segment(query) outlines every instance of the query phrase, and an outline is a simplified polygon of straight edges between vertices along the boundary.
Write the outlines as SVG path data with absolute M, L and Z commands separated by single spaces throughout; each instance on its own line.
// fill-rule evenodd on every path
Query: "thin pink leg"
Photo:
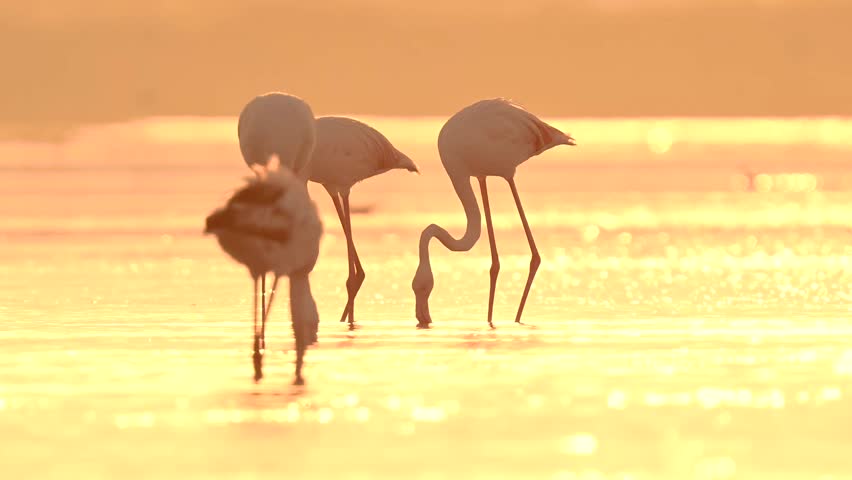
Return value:
M 490 272 L 490 283 L 488 313 L 488 323 L 493 329 L 493 324 L 492 320 L 497 278 L 500 268 L 500 264 L 493 227 L 486 183 L 486 177 L 478 177 L 481 189 L 482 196 L 491 253 L 492 261 Z
M 262 320 L 261 333 L 261 348 L 265 350 L 265 327 L 269 317 L 269 313 L 274 300 L 278 285 L 280 277 L 276 276 L 273 282 L 272 289 L 266 307 L 265 313 Z
M 342 196 L 344 213 L 346 224 L 348 247 L 354 261 L 350 261 L 350 277 L 347 283 L 347 288 L 349 292 L 349 300 L 347 306 L 349 313 L 349 322 L 350 328 L 354 328 L 354 304 L 355 298 L 365 279 L 365 274 L 356 250 L 354 244 L 351 223 L 351 217 L 349 199 L 349 193 L 347 190 Z M 354 268 L 354 278 L 351 276 Z
M 519 195 L 513 178 L 508 179 L 508 180 L 525 232 L 531 251 L 532 255 L 528 277 L 517 314 L 515 322 L 519 323 L 536 273 L 541 263 L 541 259 L 523 209 Z
M 261 341 L 257 326 L 258 296 L 258 279 L 254 278 L 254 292 L 253 313 L 254 327 L 253 331 L 254 335 L 253 350 L 253 365 L 255 374 L 254 376 L 256 382 L 262 379 L 262 360 L 261 347 L 260 345 Z M 263 316 L 263 306 L 261 306 L 261 316 Z
M 340 322 L 345 322 L 349 317 L 351 325 L 351 306 L 353 299 L 350 286 L 355 275 L 355 269 L 349 231 L 347 225 L 346 216 L 344 212 L 341 198 L 338 194 L 328 190 L 328 192 L 331 197 L 339 218 L 347 243 L 348 267 L 349 272 L 346 284 L 347 286 L 348 297 L 346 305 L 341 316 Z

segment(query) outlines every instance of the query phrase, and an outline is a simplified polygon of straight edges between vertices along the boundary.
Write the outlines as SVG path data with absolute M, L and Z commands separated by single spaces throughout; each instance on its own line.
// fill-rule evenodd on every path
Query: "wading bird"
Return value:
M 492 223 L 485 177 L 496 176 L 504 178 L 510 186 L 532 254 L 529 273 L 516 318 L 519 323 L 540 259 L 514 180 L 516 167 L 530 158 L 558 145 L 576 145 L 572 137 L 549 125 L 521 107 L 505 99 L 489 99 L 472 104 L 452 116 L 441 129 L 438 140 L 440 158 L 465 211 L 467 223 L 464 235 L 458 239 L 453 238 L 446 230 L 434 224 L 428 225 L 421 234 L 419 245 L 419 264 L 412 283 L 416 299 L 416 314 L 419 328 L 426 328 L 431 323 L 428 302 L 434 283 L 429 256 L 429 242 L 434 236 L 450 251 L 468 251 L 474 246 L 481 233 L 481 216 L 469 178 L 475 177 L 479 180 L 492 258 L 488 313 L 488 324 L 493 327 L 492 319 L 496 282 L 500 266 Z
M 348 299 L 340 320 L 342 322 L 348 318 L 350 327 L 354 327 L 354 304 L 355 298 L 366 277 L 354 245 L 351 223 L 351 214 L 349 200 L 350 191 L 353 185 L 361 181 L 393 169 L 403 169 L 418 173 L 417 167 L 411 159 L 394 147 L 388 139 L 375 129 L 359 121 L 350 118 L 329 116 L 318 118 L 316 122 L 317 138 L 312 160 L 308 168 L 310 181 L 321 184 L 330 195 L 340 220 L 347 244 L 349 274 L 346 283 Z
M 315 342 L 319 319 L 316 305 L 310 290 L 309 275 L 317 260 L 322 229 L 322 225 L 315 205 L 308 196 L 305 183 L 298 179 L 286 168 L 279 168 L 277 160 L 271 160 L 267 166 L 254 166 L 257 177 L 251 179 L 229 199 L 225 207 L 217 210 L 207 217 L 205 232 L 214 234 L 223 250 L 235 260 L 247 267 L 254 282 L 254 359 L 255 381 L 262 379 L 262 358 L 265 347 L 265 327 L 279 278 L 289 276 L 291 313 L 297 353 L 295 379 L 297 385 L 303 384 L 302 369 L 304 355 L 308 344 Z M 259 280 L 265 285 L 266 272 L 271 272 L 276 276 L 268 304 L 265 298 L 265 287 L 261 291 L 261 327 L 258 331 L 257 318 Z

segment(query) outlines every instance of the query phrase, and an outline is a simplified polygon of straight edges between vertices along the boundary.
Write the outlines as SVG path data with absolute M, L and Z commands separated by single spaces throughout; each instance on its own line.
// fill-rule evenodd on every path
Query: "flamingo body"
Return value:
M 222 249 L 236 261 L 246 266 L 254 279 L 271 271 L 276 277 L 287 276 L 295 272 L 311 272 L 318 256 L 322 225 L 316 206 L 310 199 L 305 186 L 296 183 L 286 169 L 278 173 L 253 179 L 230 198 L 224 208 L 219 209 L 206 218 L 206 232 L 215 234 Z
M 276 155 L 283 166 L 288 168 L 302 178 L 306 179 L 306 168 L 311 160 L 316 140 L 316 130 L 313 112 L 307 103 L 295 96 L 278 92 L 272 92 L 255 97 L 245 106 L 240 115 L 238 123 L 238 134 L 240 149 L 245 162 L 249 165 L 265 165 L 272 155 Z
M 477 102 L 463 109 L 451 117 L 440 130 L 438 145 L 442 163 L 450 176 L 480 177 L 485 176 L 513 177 L 518 166 L 530 158 L 558 145 L 573 145 L 573 139 L 522 108 L 504 99 L 490 99 Z
M 514 180 L 516 168 L 530 158 L 559 145 L 576 145 L 573 138 L 541 120 L 520 106 L 505 99 L 498 98 L 479 101 L 463 109 L 451 117 L 442 128 L 438 140 L 438 148 L 442 163 L 463 206 L 468 222 L 463 236 L 457 239 L 435 224 L 429 225 L 421 234 L 419 247 L 420 261 L 411 286 L 415 294 L 418 327 L 425 328 L 431 323 L 428 302 L 434 283 L 429 256 L 429 242 L 434 237 L 451 251 L 468 251 L 476 244 L 481 232 L 481 215 L 470 181 L 470 177 L 476 177 L 480 185 L 492 258 L 488 313 L 488 323 L 493 327 L 492 318 L 496 282 L 500 267 L 490 210 L 486 180 L 490 175 L 505 178 L 510 187 L 531 249 L 532 257 L 527 281 L 516 317 L 516 323 L 520 320 L 540 259 Z
M 351 118 L 327 116 L 318 118 L 316 122 L 317 134 L 317 141 L 310 168 L 310 180 L 336 192 L 346 191 L 359 182 L 393 169 L 402 169 L 417 172 L 417 168 L 413 161 L 393 146 L 391 142 L 377 130 L 362 122 Z

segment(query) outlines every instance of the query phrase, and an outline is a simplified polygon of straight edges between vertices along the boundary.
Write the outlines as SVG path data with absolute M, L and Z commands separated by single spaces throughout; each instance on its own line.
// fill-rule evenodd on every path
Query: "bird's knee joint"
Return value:
M 492 265 L 490 269 L 490 273 L 492 277 L 496 277 L 498 274 L 500 270 L 500 263 L 495 261 Z
M 532 256 L 530 264 L 531 268 L 537 268 L 539 267 L 541 263 L 541 259 L 540 255 L 536 252 Z
M 348 277 L 347 282 L 347 286 L 357 286 L 363 283 L 366 276 L 362 271 L 358 271 L 352 275 Z

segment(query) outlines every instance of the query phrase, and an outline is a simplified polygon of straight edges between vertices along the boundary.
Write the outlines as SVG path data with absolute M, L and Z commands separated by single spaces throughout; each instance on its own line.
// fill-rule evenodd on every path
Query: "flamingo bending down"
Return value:
M 340 220 L 347 244 L 349 275 L 346 283 L 348 299 L 340 321 L 345 321 L 348 317 L 350 328 L 354 328 L 354 300 L 366 277 L 354 245 L 352 231 L 349 198 L 351 187 L 358 182 L 393 169 L 403 169 L 418 173 L 417 167 L 411 159 L 394 147 L 388 139 L 375 129 L 359 121 L 350 118 L 329 116 L 318 118 L 316 122 L 317 138 L 312 160 L 308 168 L 310 181 L 321 184 L 330 195 Z
M 446 230 L 432 223 L 422 231 L 419 244 L 419 263 L 412 285 L 416 300 L 416 314 L 419 328 L 427 328 L 431 321 L 428 305 L 428 299 L 434 285 L 434 281 L 429 258 L 429 242 L 434 236 L 451 251 L 468 251 L 474 246 L 481 233 L 480 213 L 469 177 L 476 177 L 480 184 L 492 259 L 488 314 L 489 325 L 493 327 L 492 319 L 496 282 L 500 266 L 491 218 L 486 182 L 486 176 L 502 176 L 510 186 L 532 254 L 529 273 L 516 318 L 519 323 L 540 259 L 514 180 L 516 167 L 530 158 L 558 145 L 577 145 L 572 137 L 549 125 L 519 106 L 504 99 L 491 99 L 477 102 L 459 111 L 446 122 L 439 134 L 438 145 L 441 160 L 465 211 L 467 224 L 464 235 L 458 239 L 453 238 Z
M 265 167 L 270 158 L 277 158 L 280 165 L 296 173 L 303 182 L 307 181 L 307 167 L 311 161 L 316 139 L 315 117 L 310 106 L 303 100 L 293 95 L 279 92 L 270 92 L 258 96 L 247 103 L 240 114 L 237 128 L 240 150 L 246 164 L 257 173 L 262 170 L 255 170 L 255 166 Z M 267 315 L 266 288 L 266 273 L 261 276 L 261 310 L 262 324 L 265 325 Z M 259 352 L 265 348 L 262 344 L 258 347 L 256 338 L 255 353 L 256 364 L 262 356 Z M 271 294 L 274 295 L 278 280 L 276 277 Z M 256 366 L 256 377 L 259 373 L 259 366 Z
M 234 194 L 224 207 L 213 212 L 206 220 L 205 233 L 215 234 L 222 249 L 238 262 L 246 265 L 254 282 L 254 365 L 256 381 L 262 379 L 262 357 L 265 346 L 265 327 L 279 277 L 286 275 L 290 280 L 290 304 L 297 353 L 295 383 L 304 384 L 301 373 L 306 346 L 315 341 L 319 319 L 317 308 L 310 289 L 309 274 L 316 263 L 322 231 L 322 225 L 315 205 L 310 199 L 305 185 L 285 168 L 278 168 L 277 161 L 272 160 L 267 167 L 254 166 L 257 177 L 249 180 L 248 184 Z M 258 281 L 271 271 L 275 276 L 273 291 L 267 305 L 264 290 L 261 299 L 262 329 L 257 329 Z
M 256 97 L 247 103 L 240 114 L 237 128 L 240 150 L 245 162 L 253 169 L 260 179 L 268 169 L 255 167 L 265 167 L 270 158 L 275 157 L 279 165 L 297 174 L 302 183 L 306 182 L 307 168 L 311 160 L 316 139 L 315 117 L 309 105 L 298 97 L 280 92 L 270 92 Z M 254 354 L 256 379 L 262 377 L 260 365 L 262 356 L 264 337 L 256 331 Z M 266 287 L 266 269 L 260 274 L 261 286 L 261 315 L 264 331 L 267 316 Z M 273 297 L 278 280 L 277 275 L 273 287 Z M 257 299 L 257 285 L 255 291 L 255 304 Z

